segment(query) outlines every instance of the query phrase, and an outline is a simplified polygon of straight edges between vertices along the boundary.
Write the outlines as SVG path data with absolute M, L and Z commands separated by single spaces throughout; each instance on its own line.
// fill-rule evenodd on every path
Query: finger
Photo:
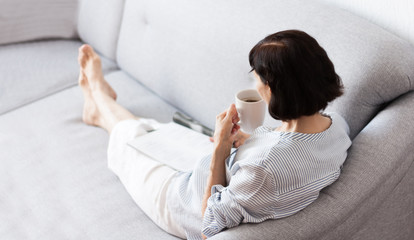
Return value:
M 240 121 L 240 117 L 239 119 L 238 115 L 234 115 L 236 116 L 233 116 L 233 120 L 232 121 L 234 124 L 239 122 Z
M 221 120 L 225 118 L 227 114 L 227 111 L 225 111 L 221 113 L 216 116 L 216 120 L 217 119 Z
M 233 117 L 233 115 L 237 115 L 237 110 L 234 103 L 232 104 L 231 104 L 228 110 L 228 113 L 232 115 Z
M 214 142 L 214 138 L 213 137 L 209 137 L 210 142 Z
M 236 108 L 235 105 L 236 104 L 231 104 L 227 111 L 227 116 L 231 117 L 233 123 L 234 118 L 238 117 L 238 113 Z
M 234 124 L 232 128 L 231 134 L 232 132 L 232 134 L 236 134 L 240 128 L 240 126 L 236 124 Z

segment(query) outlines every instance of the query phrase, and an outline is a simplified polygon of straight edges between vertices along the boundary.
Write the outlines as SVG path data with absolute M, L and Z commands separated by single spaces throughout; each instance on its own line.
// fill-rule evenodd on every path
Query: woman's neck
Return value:
M 318 113 L 315 114 L 310 116 L 302 116 L 296 119 L 291 120 L 287 121 L 283 121 L 281 126 L 276 129 L 276 131 L 289 132 L 296 132 L 310 134 L 319 133 L 324 131 L 330 127 L 331 123 L 332 122 L 330 118 Z

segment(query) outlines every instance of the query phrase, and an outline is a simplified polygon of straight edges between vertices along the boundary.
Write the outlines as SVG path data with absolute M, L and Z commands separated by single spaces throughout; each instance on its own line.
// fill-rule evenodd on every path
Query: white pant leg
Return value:
M 127 142 L 141 135 L 146 134 L 148 130 L 159 128 L 160 124 L 154 120 L 146 119 L 140 119 L 138 120 L 127 120 L 119 122 L 113 129 L 110 137 L 108 149 L 108 166 L 119 178 L 132 198 L 138 205 L 159 227 L 168 232 L 181 238 L 185 238 L 184 231 L 171 217 L 167 207 L 167 191 L 171 181 L 177 173 L 177 171 L 141 153 L 135 149 L 127 145 Z

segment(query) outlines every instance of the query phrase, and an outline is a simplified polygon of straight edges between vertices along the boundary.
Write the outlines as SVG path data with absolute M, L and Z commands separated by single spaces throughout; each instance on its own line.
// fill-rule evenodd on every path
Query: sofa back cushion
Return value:
M 363 0 L 365 1 L 357 0 L 321 0 L 323 1 L 349 11 L 365 18 L 379 25 L 389 31 L 409 41 L 414 46 L 414 25 L 414 20 L 413 16 L 414 10 L 414 1 L 410 0 L 391 1 L 387 0 Z
M 328 108 L 342 114 L 350 124 L 352 138 L 374 117 L 384 104 L 414 88 L 414 52 L 412 46 L 377 26 L 347 12 L 318 2 L 299 0 L 264 0 L 257 2 L 246 0 L 213 1 L 201 0 L 197 1 L 185 0 L 126 0 L 125 11 L 118 46 L 117 59 L 119 66 L 166 100 L 210 127 L 214 126 L 215 116 L 234 101 L 234 95 L 238 90 L 254 86 L 253 78 L 249 74 L 248 53 L 257 42 L 269 34 L 286 29 L 300 29 L 315 37 L 328 53 L 344 83 L 346 94 L 337 100 Z
M 5 44 L 39 39 L 52 38 L 73 38 L 77 37 L 76 28 L 76 21 L 78 2 L 73 0 L 39 0 L 35 1 L 31 0 L 2 0 L 0 4 L 0 27 L 1 31 L 0 38 L 0 44 Z
M 113 60 L 115 59 L 120 26 L 122 19 L 124 0 L 107 0 L 103 1 L 99 0 L 79 0 L 78 32 L 81 39 L 85 42 L 92 45 L 99 53 Z

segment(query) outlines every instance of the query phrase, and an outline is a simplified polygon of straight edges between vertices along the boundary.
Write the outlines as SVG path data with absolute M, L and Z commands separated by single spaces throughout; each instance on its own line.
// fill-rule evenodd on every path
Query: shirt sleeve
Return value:
M 220 185 L 216 185 L 212 187 L 212 194 L 207 203 L 207 207 L 205 211 L 202 227 L 202 232 L 205 236 L 210 237 L 218 233 L 225 228 L 231 228 L 237 226 L 243 222 L 261 222 L 269 218 L 271 214 L 276 195 L 274 183 L 271 175 L 263 166 L 255 165 L 245 165 L 240 167 L 230 181 L 228 186 L 224 187 Z

